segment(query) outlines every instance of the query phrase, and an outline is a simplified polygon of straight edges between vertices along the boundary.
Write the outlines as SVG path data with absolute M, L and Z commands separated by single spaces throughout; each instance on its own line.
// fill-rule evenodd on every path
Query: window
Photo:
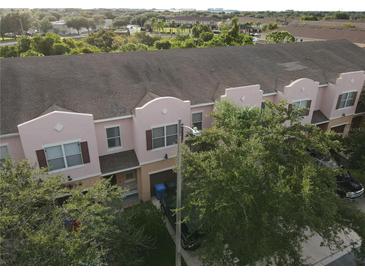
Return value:
M 117 127 L 115 127 L 107 128 L 106 131 L 107 136 L 108 148 L 112 148 L 119 147 L 121 146 L 120 131 L 120 129 L 118 125 Z
M 336 107 L 336 109 L 339 109 L 351 106 L 353 106 L 355 102 L 357 92 L 346 92 L 348 93 L 344 93 L 339 96 L 338 101 Z
M 177 143 L 177 125 L 176 124 L 155 128 L 152 129 L 152 149 L 168 146 L 172 145 Z
M 193 129 L 195 126 L 198 130 L 202 130 L 202 112 L 198 112 L 200 113 L 193 113 L 192 116 L 192 125 Z
M 49 170 L 56 170 L 74 166 L 81 165 L 83 162 L 81 154 L 80 142 L 74 142 L 72 143 L 65 144 L 54 146 L 46 147 L 45 150 L 46 157 Z
M 169 125 L 171 126 L 166 126 L 166 146 L 172 145 L 177 143 L 177 125 Z
M 0 165 L 2 164 L 9 155 L 8 151 L 8 147 L 7 145 L 4 145 L 0 146 Z
M 299 109 L 303 109 L 305 110 L 304 115 L 305 116 L 309 115 L 310 108 L 311 104 L 311 100 L 302 100 L 300 101 L 294 102 L 293 101 L 292 106 Z
M 155 148 L 164 147 L 165 145 L 165 127 L 158 127 L 160 128 L 156 128 L 152 129 L 152 146 L 153 150 Z

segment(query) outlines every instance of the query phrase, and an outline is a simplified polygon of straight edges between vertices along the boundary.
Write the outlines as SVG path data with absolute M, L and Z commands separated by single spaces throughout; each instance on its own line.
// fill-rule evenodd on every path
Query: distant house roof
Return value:
M 38 116 L 53 105 L 76 112 L 93 114 L 95 120 L 131 114 L 134 108 L 152 98 L 167 96 L 172 96 L 185 100 L 190 100 L 193 105 L 213 102 L 225 93 L 225 88 L 259 84 L 265 93 L 282 90 L 284 86 L 299 78 L 309 78 L 321 83 L 334 82 L 340 73 L 354 71 L 365 70 L 365 50 L 345 40 L 309 42 L 302 43 L 232 47 L 177 49 L 143 52 L 84 54 L 83 55 L 16 58 L 0 58 L 0 134 L 4 134 L 17 132 L 17 125 Z
M 315 110 L 313 113 L 311 121 L 312 124 L 320 124 L 328 122 L 330 120 L 319 110 Z
M 170 21 L 176 20 L 174 21 L 197 21 L 199 22 L 206 21 L 210 22 L 211 21 L 217 22 L 215 21 L 220 21 L 220 19 L 213 17 L 203 16 L 173 16 L 175 17 L 170 17 L 166 19 Z

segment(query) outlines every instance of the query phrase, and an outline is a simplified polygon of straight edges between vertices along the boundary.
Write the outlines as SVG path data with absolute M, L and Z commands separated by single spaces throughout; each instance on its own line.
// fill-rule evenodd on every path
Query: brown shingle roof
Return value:
M 107 174 L 123 170 L 132 168 L 140 166 L 136 155 L 134 150 L 127 150 L 129 151 L 120 152 L 102 156 L 99 157 L 100 165 L 101 170 L 102 174 Z
M 4 134 L 17 132 L 17 125 L 38 116 L 53 104 L 77 112 L 94 114 L 94 120 L 131 114 L 135 106 L 150 92 L 157 96 L 173 96 L 196 104 L 212 102 L 225 92 L 225 88 L 257 84 L 266 92 L 282 90 L 283 86 L 299 78 L 306 77 L 323 83 L 334 82 L 339 73 L 353 71 L 365 70 L 365 50 L 345 40 L 332 41 L 308 42 L 291 44 L 261 45 L 238 47 L 179 49 L 143 52 L 87 54 L 83 55 L 16 58 L 0 59 L 0 134 Z M 295 65 L 282 65 L 291 63 Z

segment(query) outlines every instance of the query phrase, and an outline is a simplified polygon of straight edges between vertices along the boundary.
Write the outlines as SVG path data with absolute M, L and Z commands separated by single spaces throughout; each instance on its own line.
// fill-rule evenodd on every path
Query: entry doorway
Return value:
M 169 188 L 175 188 L 176 186 L 177 174 L 171 169 L 165 171 L 154 173 L 155 174 L 150 174 L 150 186 L 151 196 L 154 196 L 154 185 L 157 184 L 167 184 L 165 185 Z

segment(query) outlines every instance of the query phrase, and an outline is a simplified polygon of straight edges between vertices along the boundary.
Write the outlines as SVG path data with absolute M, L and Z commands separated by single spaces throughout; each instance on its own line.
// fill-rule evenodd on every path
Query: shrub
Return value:
M 13 57 L 17 57 L 19 56 L 18 49 L 16 46 L 4 46 L 0 47 L 0 57 L 6 57 L 4 58 Z
M 170 49 L 171 47 L 171 42 L 169 40 L 163 39 L 162 40 L 156 41 L 154 44 L 155 47 L 160 50 L 163 49 Z
M 70 52 L 71 49 L 69 48 L 67 44 L 60 42 L 62 43 L 55 43 L 53 47 L 53 55 L 63 55 Z
M 30 50 L 31 46 L 31 38 L 30 38 L 26 36 L 23 36 L 19 38 L 17 42 L 18 48 L 19 53 L 25 52 L 29 50 Z
M 201 39 L 205 42 L 209 41 L 213 38 L 214 34 L 211 32 L 204 32 L 200 34 L 200 39 Z
M 27 52 L 22 52 L 20 55 L 20 57 L 24 57 L 39 56 L 45 56 L 41 53 L 36 51 L 31 49 L 32 50 L 25 51 Z

